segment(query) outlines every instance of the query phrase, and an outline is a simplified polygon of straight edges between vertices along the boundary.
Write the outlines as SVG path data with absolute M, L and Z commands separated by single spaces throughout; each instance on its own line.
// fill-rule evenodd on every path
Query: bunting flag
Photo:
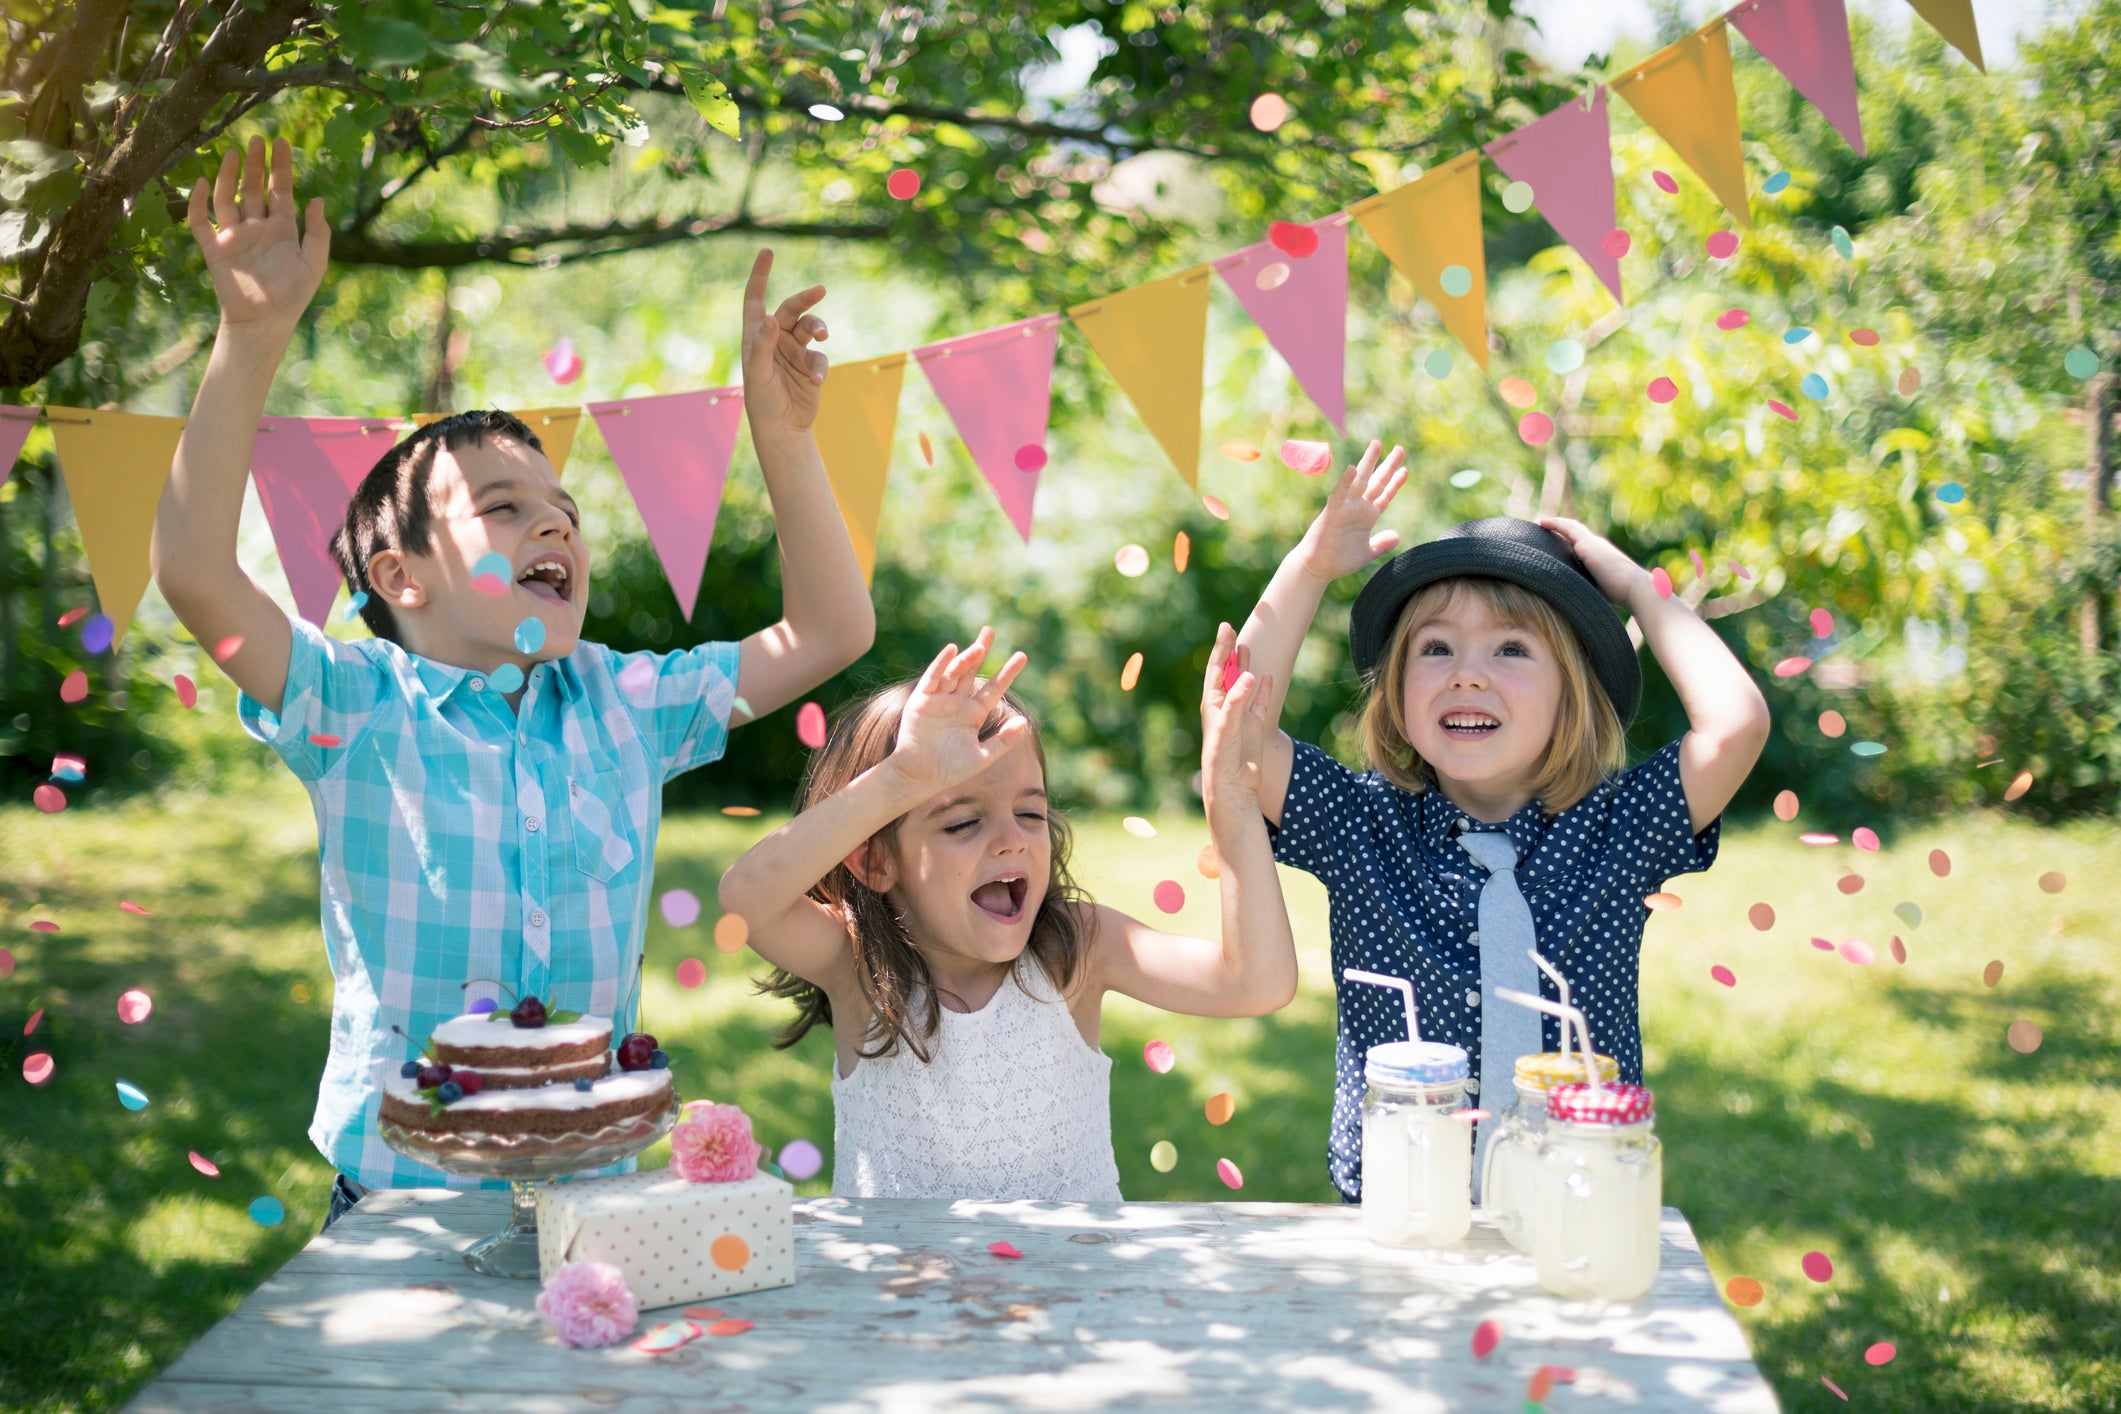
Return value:
M 1338 214 L 1294 229 L 1315 232 L 1315 248 L 1300 257 L 1270 242 L 1260 242 L 1213 262 L 1216 270 L 1292 371 L 1302 389 L 1344 436 L 1346 403 L 1344 379 L 1347 293 L 1347 219 Z
M 1915 11 L 1981 72 L 1986 72 L 1971 0 L 1908 0 Z
M 1070 317 L 1190 487 L 1197 490 L 1209 273 L 1204 265 L 1069 309 Z
M 0 483 L 5 483 L 9 478 L 23 446 L 41 414 L 39 409 L 0 404 Z
M 813 433 L 834 495 L 867 584 L 873 582 L 878 533 L 906 357 L 898 355 L 832 367 L 822 388 Z
M 1750 0 L 1729 12 L 1729 19 L 1765 59 L 1832 124 L 1860 155 L 1865 152 L 1857 101 L 1857 87 L 1844 0 Z
M 343 523 L 349 498 L 368 472 L 398 439 L 396 420 L 325 417 L 271 417 L 262 422 L 252 455 L 251 472 L 300 618 L 323 625 L 344 578 L 328 547 L 332 537 Z
M 1751 226 L 1727 34 L 1719 21 L 1672 44 L 1614 84 L 1615 89 L 1645 123 L 1657 131 L 1742 226 Z
M 1437 308 L 1446 326 L 1484 371 L 1489 363 L 1485 311 L 1485 271 L 1480 202 L 1481 153 L 1477 150 L 1458 156 L 1411 183 L 1350 207 L 1366 233 L 1383 251 L 1392 265 L 1412 282 L 1419 294 Z
M 1059 315 L 1048 313 L 997 328 L 917 348 L 913 353 L 1012 524 L 1028 545 L 1039 472 L 1046 465 L 1052 370 L 1058 341 Z
M 506 410 L 525 423 L 539 439 L 544 454 L 554 469 L 556 477 L 564 478 L 565 468 L 584 410 L 577 406 L 543 407 L 518 411 Z M 420 413 L 411 415 L 410 421 L 419 427 L 424 427 L 453 414 L 433 413 Z
M 112 621 L 114 646 L 125 635 L 150 579 L 150 547 L 160 497 L 185 425 L 184 419 L 51 406 L 45 410 L 102 613 Z
M 1624 302 L 1619 258 L 1605 251 L 1604 240 L 1617 224 L 1610 142 L 1610 122 L 1606 89 L 1598 87 L 1587 101 L 1573 101 L 1486 146 L 1486 154 L 1506 176 L 1531 186 L 1538 211 L 1607 287 L 1617 302 Z
M 743 408 L 741 387 L 724 388 L 587 405 L 637 506 L 685 621 L 692 618 Z

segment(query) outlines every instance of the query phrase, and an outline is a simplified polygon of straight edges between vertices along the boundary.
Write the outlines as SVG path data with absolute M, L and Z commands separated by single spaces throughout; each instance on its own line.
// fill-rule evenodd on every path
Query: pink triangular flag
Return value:
M 1844 0 L 1757 0 L 1730 11 L 1729 19 L 1792 86 L 1818 109 L 1860 155 L 1865 152 L 1857 101 L 1857 87 Z
M 323 625 L 344 577 L 328 549 L 332 536 L 342 526 L 350 496 L 366 474 L 398 440 L 394 420 L 334 417 L 268 417 L 261 422 L 252 457 L 252 476 L 301 618 Z
M 1260 242 L 1213 262 L 1218 272 L 1295 375 L 1300 385 L 1336 429 L 1344 434 L 1346 403 L 1344 379 L 1347 293 L 1347 217 L 1339 214 L 1309 225 L 1318 238 L 1315 250 L 1299 258 L 1269 242 Z
M 1059 315 L 1048 313 L 996 328 L 915 349 L 913 353 L 1009 519 L 1028 544 L 1040 469 L 1045 465 L 1053 362 L 1057 348 Z
M 0 483 L 5 483 L 11 475 L 15 463 L 40 414 L 37 408 L 0 405 Z
M 635 502 L 686 621 L 692 618 L 743 408 L 740 386 L 588 405 Z
M 1484 151 L 1509 178 L 1529 184 L 1541 215 L 1584 260 L 1617 300 L 1624 302 L 1618 257 L 1606 253 L 1602 241 L 1617 225 L 1607 93 L 1599 87 L 1589 101 L 1573 99 L 1530 124 L 1488 144 Z

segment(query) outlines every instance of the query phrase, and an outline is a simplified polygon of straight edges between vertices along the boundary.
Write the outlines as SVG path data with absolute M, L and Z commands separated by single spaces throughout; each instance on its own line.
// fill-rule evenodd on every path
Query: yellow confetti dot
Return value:
M 1158 1141 L 1151 1149 L 1150 1162 L 1157 1172 L 1169 1173 L 1175 1168 L 1177 1161 L 1177 1152 L 1175 1146 L 1169 1141 Z
M 744 947 L 748 940 L 748 922 L 740 915 L 732 913 L 724 915 L 716 921 L 713 931 L 714 941 L 719 949 L 728 953 L 733 953 Z
M 741 818 L 753 818 L 759 816 L 760 810 L 755 807 L 737 805 L 723 807 L 721 812 L 726 816 Z
M 1123 668 L 1120 683 L 1123 691 L 1132 691 L 1137 684 L 1144 661 L 1143 653 L 1137 651 L 1130 656 Z
M 1219 449 L 1220 455 L 1242 462 L 1257 462 L 1262 454 L 1258 448 L 1247 442 L 1240 440 L 1233 440 L 1222 443 Z

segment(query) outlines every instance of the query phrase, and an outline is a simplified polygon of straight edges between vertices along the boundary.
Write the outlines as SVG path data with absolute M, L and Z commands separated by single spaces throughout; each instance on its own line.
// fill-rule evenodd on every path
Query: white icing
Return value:
M 528 1067 L 459 1066 L 455 1069 L 474 1071 L 488 1084 L 496 1084 L 503 1080 L 513 1080 L 519 1078 L 535 1080 L 540 1084 L 548 1083 L 554 1072 L 602 1062 L 609 1066 L 610 1056 L 592 1057 L 585 1060 L 556 1062 L 549 1065 Z M 560 1083 L 572 1083 L 571 1078 Z
M 616 1073 L 595 1081 L 589 1091 L 578 1090 L 571 1081 L 525 1089 L 482 1090 L 443 1107 L 447 1112 L 501 1112 L 582 1110 L 644 1098 L 671 1089 L 671 1075 L 668 1068 Z M 427 1101 L 413 1079 L 392 1073 L 385 1080 L 386 1093 L 397 1100 L 424 1105 Z
M 457 1017 L 435 1028 L 431 1037 L 435 1043 L 470 1049 L 510 1049 L 537 1050 L 573 1046 L 590 1041 L 607 1044 L 612 1028 L 610 1018 L 584 1017 L 574 1022 L 534 1028 L 520 1028 L 507 1021 L 490 1021 L 484 1013 Z

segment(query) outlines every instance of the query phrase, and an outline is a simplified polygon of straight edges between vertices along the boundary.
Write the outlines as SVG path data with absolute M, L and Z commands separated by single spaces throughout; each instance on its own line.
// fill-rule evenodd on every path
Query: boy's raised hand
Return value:
M 993 629 L 984 626 L 972 645 L 960 652 L 953 643 L 941 650 L 916 683 L 904 708 L 891 761 L 905 774 L 931 791 L 941 791 L 974 775 L 1018 744 L 1028 734 L 1029 722 L 1015 716 L 991 737 L 981 740 L 979 730 L 1028 661 L 1023 652 L 1014 653 L 993 678 L 982 681 L 976 673 L 992 642 Z
M 1391 552 L 1400 543 L 1398 531 L 1372 532 L 1378 520 L 1406 479 L 1403 448 L 1396 446 L 1380 461 L 1381 444 L 1373 439 L 1360 461 L 1345 471 L 1304 537 L 1304 567 L 1315 577 L 1328 581 L 1352 574 L 1378 556 Z
M 771 314 L 766 309 L 767 284 L 773 261 L 773 251 L 764 248 L 757 254 L 744 294 L 741 356 L 746 413 L 754 428 L 809 429 L 816 415 L 828 364 L 825 353 L 809 346 L 830 337 L 823 319 L 807 312 L 825 296 L 825 286 L 815 285 L 785 298 Z
M 193 186 L 187 221 L 214 282 L 225 329 L 245 325 L 290 332 L 317 291 L 328 262 L 330 235 L 321 198 L 310 200 L 304 229 L 298 233 L 290 146 L 282 139 L 272 144 L 269 174 L 264 139 L 252 137 L 246 156 L 234 148 L 225 153 L 212 188 L 209 220 L 209 185 L 203 178 Z
M 1264 707 L 1271 683 L 1248 670 L 1249 651 L 1237 648 L 1235 631 L 1229 623 L 1222 623 L 1209 658 L 1202 695 L 1203 743 L 1203 799 L 1212 824 L 1219 809 L 1237 811 L 1235 818 L 1255 817 L 1266 733 Z M 1228 669 L 1234 658 L 1237 671 L 1233 675 Z

